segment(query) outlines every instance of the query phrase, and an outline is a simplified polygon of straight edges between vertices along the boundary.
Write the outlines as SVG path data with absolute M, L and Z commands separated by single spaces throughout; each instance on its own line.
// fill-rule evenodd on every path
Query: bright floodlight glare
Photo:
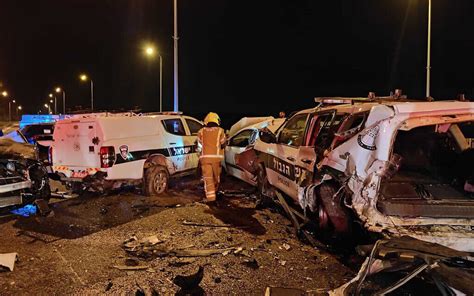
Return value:
M 58 86 L 55 90 L 56 94 L 57 93 L 61 92 L 61 88 L 59 87 Z
M 145 51 L 146 55 L 151 56 L 153 56 L 155 52 L 154 48 L 150 46 L 149 46 L 147 47 L 146 47 Z
M 50 103 L 53 103 L 53 100 L 50 100 Z
M 49 108 L 48 104 L 44 104 L 45 109 L 46 108 Z
M 52 98 L 53 96 L 52 92 L 51 94 L 50 92 L 49 97 Z
M 7 91 L 3 91 L 2 94 L 5 98 L 6 97 L 8 96 L 8 92 Z
M 87 75 L 85 74 L 81 74 L 80 76 L 80 80 L 85 81 L 88 79 Z
M 12 100 L 13 103 L 16 103 L 16 100 Z
M 18 110 L 22 110 L 22 106 L 18 106 L 17 108 Z

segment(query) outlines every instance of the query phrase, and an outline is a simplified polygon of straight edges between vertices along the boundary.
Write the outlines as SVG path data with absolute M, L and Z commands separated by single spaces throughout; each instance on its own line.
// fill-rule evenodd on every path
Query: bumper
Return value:
M 63 181 L 72 181 L 79 182 L 83 180 L 83 179 L 87 177 L 92 176 L 99 172 L 106 172 L 106 170 L 101 168 L 79 167 L 57 166 L 52 166 L 51 169 L 52 172 L 55 173 L 61 177 L 59 178 Z

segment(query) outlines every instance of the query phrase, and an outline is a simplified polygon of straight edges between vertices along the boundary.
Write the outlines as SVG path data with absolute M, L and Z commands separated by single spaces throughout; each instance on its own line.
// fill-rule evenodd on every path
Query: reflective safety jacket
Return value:
M 223 129 L 217 126 L 215 127 L 204 127 L 198 131 L 197 139 L 198 143 L 198 150 L 200 153 L 200 160 L 202 161 L 207 159 L 210 160 L 221 160 L 224 158 L 223 147 L 226 141 L 225 133 Z

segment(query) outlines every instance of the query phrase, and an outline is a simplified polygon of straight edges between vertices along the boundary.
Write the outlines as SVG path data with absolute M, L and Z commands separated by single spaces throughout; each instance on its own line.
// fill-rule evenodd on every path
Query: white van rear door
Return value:
M 95 121 L 81 121 L 70 121 L 57 124 L 54 136 L 53 161 L 55 165 L 60 165 L 76 167 L 86 167 L 99 168 L 100 166 L 99 149 L 100 145 L 95 145 L 94 142 L 99 143 L 97 136 L 97 127 Z

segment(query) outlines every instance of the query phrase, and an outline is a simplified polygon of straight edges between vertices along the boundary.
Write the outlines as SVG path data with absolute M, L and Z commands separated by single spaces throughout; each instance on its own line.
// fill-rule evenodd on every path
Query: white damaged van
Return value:
M 194 118 L 177 113 L 168 112 L 149 115 L 138 116 L 131 113 L 116 115 L 93 114 L 77 116 L 57 122 L 53 135 L 53 143 L 50 149 L 50 161 L 52 165 L 52 169 L 60 178 L 62 182 L 75 188 L 91 188 L 95 190 L 102 191 L 125 185 L 138 185 L 143 184 L 145 195 L 157 195 L 162 193 L 167 189 L 170 177 L 175 177 L 194 173 L 198 163 L 198 157 L 195 146 L 197 132 L 202 127 L 202 123 Z

